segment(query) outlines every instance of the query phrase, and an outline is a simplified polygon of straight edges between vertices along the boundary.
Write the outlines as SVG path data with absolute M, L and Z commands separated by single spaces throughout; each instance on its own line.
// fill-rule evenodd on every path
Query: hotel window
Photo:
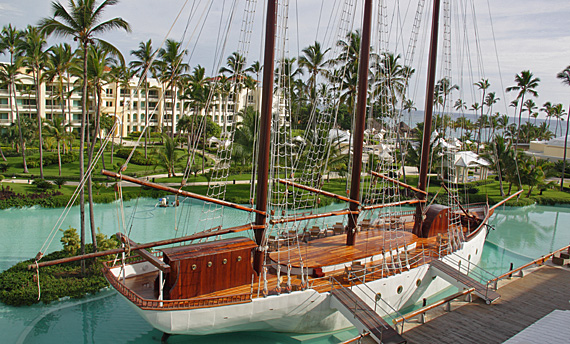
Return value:
M 235 107 L 234 104 L 228 104 L 227 111 L 230 112 L 234 112 Z
M 254 103 L 254 96 L 252 95 L 248 95 L 248 103 Z
M 106 107 L 113 107 L 113 102 L 111 101 L 106 101 Z
M 106 96 L 113 96 L 113 90 L 112 88 L 108 88 L 107 90 L 106 88 Z

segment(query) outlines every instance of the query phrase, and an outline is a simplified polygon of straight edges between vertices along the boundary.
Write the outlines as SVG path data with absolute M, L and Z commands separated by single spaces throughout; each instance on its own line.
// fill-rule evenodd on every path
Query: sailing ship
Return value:
M 341 311 L 334 297 L 334 290 L 349 290 L 380 316 L 392 315 L 453 285 L 455 281 L 437 273 L 434 263 L 440 262 L 459 273 L 477 265 L 480 261 L 487 232 L 487 222 L 497 205 L 491 207 L 487 204 L 460 205 L 449 185 L 449 205 L 427 204 L 427 189 L 439 14 L 439 0 L 434 0 L 419 187 L 408 185 L 394 178 L 395 164 L 391 162 L 380 163 L 363 172 L 363 153 L 367 107 L 368 71 L 371 44 L 372 0 L 364 1 L 363 23 L 360 49 L 358 97 L 351 146 L 352 154 L 349 197 L 321 190 L 323 174 L 306 166 L 283 167 L 282 151 L 271 146 L 279 142 L 284 125 L 274 110 L 275 46 L 278 12 L 276 0 L 268 0 L 267 8 L 263 89 L 258 149 L 255 207 L 241 205 L 175 188 L 171 188 L 108 171 L 102 173 L 107 176 L 172 192 L 180 197 L 191 197 L 217 207 L 229 207 L 251 213 L 255 218 L 250 223 L 226 228 L 219 226 L 185 236 L 144 244 L 136 244 L 124 234 L 118 233 L 125 247 L 72 259 L 81 259 L 115 253 L 123 257 L 104 264 L 104 274 L 111 285 L 151 325 L 166 334 L 187 334 L 202 335 L 238 331 L 321 332 L 341 329 L 354 325 Z M 347 209 L 322 212 L 318 206 L 320 197 L 329 197 L 348 204 Z M 313 161 L 324 159 L 313 147 L 310 158 L 297 152 L 290 156 Z M 317 137 L 331 128 L 313 126 L 306 138 Z M 496 297 L 483 290 L 488 303 Z M 148 248 L 170 245 L 152 253 Z M 402 189 L 414 196 L 405 199 Z M 316 225 L 322 219 L 338 219 L 320 224 Z M 59 263 L 53 260 L 38 266 Z

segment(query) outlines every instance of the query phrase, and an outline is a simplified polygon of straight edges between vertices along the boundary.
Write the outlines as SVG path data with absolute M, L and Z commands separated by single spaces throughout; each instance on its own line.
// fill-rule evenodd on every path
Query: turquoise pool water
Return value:
M 113 290 L 108 290 L 80 300 L 67 300 L 51 304 L 15 308 L 0 304 L 0 332 L 4 343 L 159 343 L 162 333 L 152 328 L 130 308 L 128 304 Z M 497 211 L 489 223 L 497 230 L 490 231 L 485 246 L 481 266 L 487 270 L 496 274 L 507 271 L 511 262 L 517 266 L 570 243 L 570 209 L 559 207 L 532 206 L 523 208 L 504 208 Z M 35 256 L 60 214 L 62 209 L 29 208 L 0 211 L 0 270 L 4 270 L 19 261 Z M 356 330 L 316 335 L 308 335 L 250 332 L 201 337 L 183 336 L 172 336 L 168 343 L 308 343 L 312 344 L 337 343 L 356 336 Z M 125 203 L 127 216 L 136 206 L 137 214 L 133 220 L 131 236 L 135 241 L 141 242 L 171 237 L 176 223 L 174 214 L 180 217 L 180 213 L 173 214 L 175 208 L 155 208 L 156 200 L 144 199 Z M 113 234 L 117 229 L 116 204 L 96 205 L 97 223 L 104 234 Z M 225 226 L 242 223 L 248 216 L 238 211 L 225 211 Z M 73 209 L 70 216 L 60 228 L 78 227 L 78 211 Z M 194 219 L 194 223 L 201 223 L 195 214 L 182 214 L 184 218 Z M 60 249 L 59 234 L 52 245 L 51 250 Z M 203 208 L 197 204 L 197 209 L 196 213 Z

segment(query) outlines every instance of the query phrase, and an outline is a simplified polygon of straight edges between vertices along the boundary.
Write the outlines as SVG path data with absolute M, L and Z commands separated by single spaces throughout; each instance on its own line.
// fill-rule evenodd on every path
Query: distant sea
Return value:
M 402 115 L 402 121 L 409 125 L 411 128 L 415 128 L 417 123 L 424 123 L 424 110 L 417 110 L 409 113 L 405 112 Z M 566 128 L 566 122 L 558 122 L 558 128 L 556 128 L 556 120 L 552 119 L 550 122 L 550 131 L 552 131 L 555 137 L 564 135 Z M 472 113 L 451 113 L 452 120 L 456 120 L 462 117 L 469 119 L 473 124 L 478 120 L 479 116 Z M 544 122 L 548 122 L 548 120 L 539 118 L 535 119 L 531 117 L 530 122 L 538 126 Z M 509 124 L 518 124 L 518 117 L 509 116 Z M 521 119 L 521 125 L 528 122 L 528 117 L 524 113 Z M 453 137 L 458 137 L 462 129 L 459 129 L 451 133 Z M 475 139 L 475 135 L 471 136 Z M 496 133 L 502 133 L 500 131 Z

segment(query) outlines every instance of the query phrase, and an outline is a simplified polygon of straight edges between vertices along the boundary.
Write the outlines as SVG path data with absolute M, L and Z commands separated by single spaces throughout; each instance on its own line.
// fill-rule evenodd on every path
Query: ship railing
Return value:
M 377 220 L 374 221 L 371 227 L 372 229 L 374 226 L 374 222 L 377 225 L 384 225 L 388 224 L 393 225 L 398 225 L 398 227 L 403 224 L 402 221 L 403 217 L 408 216 L 415 216 L 415 210 L 406 210 L 404 211 L 399 211 L 395 213 L 394 212 L 390 213 L 391 212 L 382 213 L 377 216 Z
M 559 249 L 547 254 L 540 257 L 515 269 L 512 269 L 494 278 L 487 281 L 487 284 L 493 285 L 494 290 L 498 290 L 498 282 L 505 278 L 511 278 L 516 272 L 520 278 L 524 276 L 523 270 L 533 265 L 541 265 L 545 263 L 549 259 L 555 255 L 567 249 L 570 255 L 570 244 Z
M 125 258 L 125 264 L 134 264 L 141 263 L 146 261 L 147 260 L 137 254 L 133 254 L 126 257 Z M 111 262 L 106 263 L 109 267 L 113 267 L 119 265 L 117 264 L 122 264 L 122 260 L 118 259 L 116 259 Z M 158 258 L 162 258 L 162 252 L 160 251 L 155 251 L 151 252 L 148 252 Z
M 174 300 L 152 300 L 143 298 L 125 285 L 111 272 L 108 263 L 104 263 L 103 273 L 111 285 L 120 293 L 130 301 L 142 309 L 151 310 L 162 310 L 189 309 L 222 306 L 232 304 L 246 303 L 252 301 L 252 293 L 235 294 L 231 295 L 212 297 Z M 142 257 L 141 260 L 133 259 L 134 263 L 143 261 Z
M 389 259 L 383 259 L 381 263 L 369 266 L 364 266 L 357 268 L 352 268 L 349 272 L 347 269 L 348 281 L 352 283 L 358 280 L 365 284 L 367 278 L 373 275 L 382 278 L 400 273 L 406 270 L 410 270 L 412 267 L 422 265 L 426 263 L 426 251 L 423 249 L 415 255 L 410 257 L 407 252 L 403 252 L 393 255 Z

